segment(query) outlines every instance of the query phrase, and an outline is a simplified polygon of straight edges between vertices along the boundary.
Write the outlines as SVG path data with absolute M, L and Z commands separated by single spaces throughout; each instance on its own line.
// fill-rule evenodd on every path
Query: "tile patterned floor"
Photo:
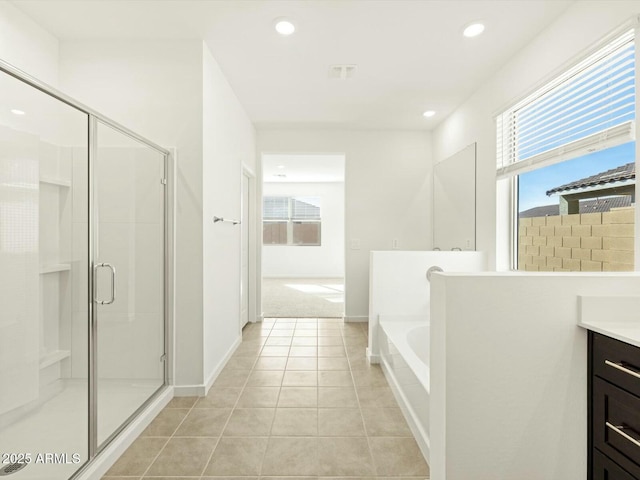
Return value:
M 344 324 L 340 319 L 283 319 L 271 319 L 245 327 L 242 343 L 219 376 L 207 396 L 174 398 L 109 471 L 103 480 L 158 480 L 289 479 L 377 479 L 384 478 L 424 480 L 429 477 L 429 470 L 406 423 L 380 368 L 366 363 L 367 324 Z

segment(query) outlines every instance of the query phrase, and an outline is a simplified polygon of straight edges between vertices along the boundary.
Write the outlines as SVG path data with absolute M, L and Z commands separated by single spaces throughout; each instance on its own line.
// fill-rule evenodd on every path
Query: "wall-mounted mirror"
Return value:
M 434 177 L 433 218 L 434 222 L 433 237 L 433 249 L 448 250 L 476 250 L 476 143 L 474 143 L 434 166 Z

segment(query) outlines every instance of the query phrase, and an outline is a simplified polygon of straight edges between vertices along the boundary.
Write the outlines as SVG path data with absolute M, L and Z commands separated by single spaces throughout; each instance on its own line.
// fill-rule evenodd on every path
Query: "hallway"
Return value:
M 174 398 L 109 471 L 103 480 L 172 479 L 207 479 L 233 477 L 258 478 L 386 477 L 426 479 L 429 471 L 406 423 L 380 368 L 368 364 L 365 358 L 367 323 L 345 323 L 340 319 L 299 319 L 281 318 L 248 325 L 243 332 L 243 342 L 221 373 L 207 396 L 199 399 L 194 397 Z

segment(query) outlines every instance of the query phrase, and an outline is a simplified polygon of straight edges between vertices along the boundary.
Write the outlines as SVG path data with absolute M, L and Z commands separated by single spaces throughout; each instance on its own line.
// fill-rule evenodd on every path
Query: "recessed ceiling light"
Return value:
M 282 35 L 286 36 L 290 35 L 295 32 L 295 28 L 294 24 L 290 21 L 285 19 L 278 19 L 275 24 L 275 28 L 278 33 Z
M 423 116 L 429 118 L 434 116 L 436 112 L 432 110 L 428 110 L 423 113 Z
M 282 169 L 286 167 L 283 165 L 278 165 L 277 167 L 278 169 Z
M 477 36 L 481 34 L 485 29 L 485 28 L 484 24 L 480 23 L 474 23 L 469 25 L 464 29 L 463 34 L 465 37 L 469 37 L 469 38 Z
M 11 109 L 11 113 L 15 114 L 16 115 L 25 115 L 25 112 L 21 110 L 17 109 Z

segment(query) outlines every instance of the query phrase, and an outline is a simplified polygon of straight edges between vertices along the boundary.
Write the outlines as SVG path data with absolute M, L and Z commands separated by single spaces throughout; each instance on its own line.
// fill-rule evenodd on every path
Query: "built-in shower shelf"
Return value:
M 46 354 L 40 358 L 39 366 L 41 370 L 45 368 L 63 360 L 66 358 L 70 357 L 71 353 L 69 350 L 57 350 Z
M 67 187 L 67 188 L 71 187 L 71 181 L 65 179 L 52 177 L 41 177 L 38 182 L 42 183 L 62 187 Z
M 59 272 L 68 271 L 71 269 L 71 265 L 68 263 L 61 263 L 59 264 L 51 264 L 41 265 L 40 270 L 40 274 L 46 274 Z

